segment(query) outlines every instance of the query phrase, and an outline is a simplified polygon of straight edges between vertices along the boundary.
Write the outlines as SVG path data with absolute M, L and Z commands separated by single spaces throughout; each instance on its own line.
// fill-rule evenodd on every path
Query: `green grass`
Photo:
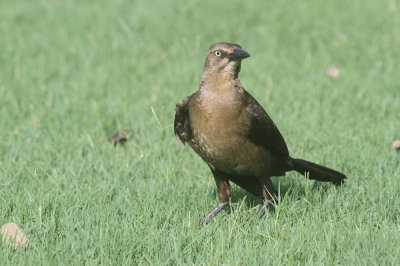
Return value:
M 0 223 L 17 222 L 31 240 L 31 248 L 25 251 L 13 251 L 0 243 L 0 264 L 38 264 L 55 265 L 86 264 L 248 264 L 273 265 L 304 264 L 345 265 L 398 264 L 400 257 L 400 153 L 391 148 L 391 143 L 400 137 L 400 2 L 396 0 L 374 1 L 233 1 L 221 3 L 214 1 L 20 1 L 2 0 L 0 6 Z M 207 48 L 217 40 L 240 43 L 253 56 L 244 61 L 240 78 L 245 87 L 256 97 L 275 121 L 286 140 L 292 156 L 307 159 L 344 172 L 348 177 L 347 183 L 339 188 L 307 180 L 296 173 L 273 179 L 275 186 L 280 188 L 281 202 L 260 221 L 256 219 L 262 202 L 234 185 L 231 209 L 223 212 L 209 225 L 199 229 L 199 221 L 218 201 L 212 176 L 206 165 L 188 148 L 182 148 L 175 139 L 172 126 L 175 104 L 196 90 Z M 130 138 L 127 143 L 114 149 L 107 140 L 118 128 Z M 340 68 L 341 76 L 335 83 L 327 77 L 326 71 L 331 65 Z

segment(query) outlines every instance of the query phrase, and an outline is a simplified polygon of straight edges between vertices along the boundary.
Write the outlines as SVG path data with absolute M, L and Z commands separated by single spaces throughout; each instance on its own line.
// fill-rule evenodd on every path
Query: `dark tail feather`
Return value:
M 342 184 L 346 178 L 344 174 L 329 168 L 310 162 L 305 160 L 299 159 L 290 158 L 288 164 L 296 171 L 303 175 L 308 175 L 309 179 L 314 179 L 320 181 L 327 182 L 331 182 L 336 185 Z

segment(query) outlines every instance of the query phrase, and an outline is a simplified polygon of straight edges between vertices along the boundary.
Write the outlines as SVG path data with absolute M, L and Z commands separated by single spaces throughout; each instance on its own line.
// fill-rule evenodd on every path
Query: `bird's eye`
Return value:
M 218 57 L 222 56 L 221 55 L 221 52 L 218 50 L 217 50 L 213 53 Z

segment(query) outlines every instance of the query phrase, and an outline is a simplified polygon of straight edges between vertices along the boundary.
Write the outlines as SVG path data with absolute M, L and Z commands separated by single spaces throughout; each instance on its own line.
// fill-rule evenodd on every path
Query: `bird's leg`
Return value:
M 267 207 L 271 201 L 272 199 L 272 193 L 274 193 L 273 185 L 272 182 L 269 177 L 261 180 L 260 181 L 263 187 L 262 192 L 263 190 L 263 196 L 264 202 L 262 207 L 260 211 L 259 219 L 261 219 L 264 215 Z
M 226 206 L 228 205 L 231 194 L 231 190 L 230 186 L 229 181 L 222 173 L 215 171 L 213 171 L 214 179 L 215 179 L 218 191 L 219 205 L 216 207 L 203 218 L 201 222 L 201 226 L 207 223 L 216 215 Z
M 217 214 L 227 205 L 228 205 L 228 202 L 221 202 L 223 203 L 218 203 L 220 204 L 216 207 L 203 218 L 201 222 L 201 225 L 205 225 L 206 224 Z

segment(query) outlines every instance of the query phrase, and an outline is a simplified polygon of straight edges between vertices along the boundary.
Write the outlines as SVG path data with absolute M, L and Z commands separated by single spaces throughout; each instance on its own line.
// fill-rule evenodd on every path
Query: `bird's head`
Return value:
M 205 61 L 202 79 L 207 77 L 216 75 L 225 77 L 230 78 L 237 78 L 240 71 L 241 64 L 241 60 L 250 57 L 250 54 L 243 50 L 242 50 L 240 45 L 231 43 L 216 43 L 211 45 L 207 52 L 207 56 Z

